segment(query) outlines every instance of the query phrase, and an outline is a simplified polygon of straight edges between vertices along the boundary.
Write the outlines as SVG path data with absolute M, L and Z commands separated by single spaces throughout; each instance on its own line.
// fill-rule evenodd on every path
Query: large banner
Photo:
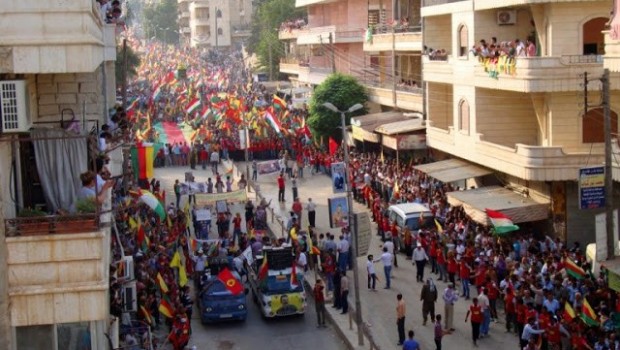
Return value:
M 262 175 L 264 174 L 268 174 L 278 172 L 281 170 L 279 160 L 271 160 L 267 161 L 259 162 L 257 164 L 257 172 Z
M 336 163 L 332 163 L 331 165 L 332 183 L 333 193 L 342 193 L 346 191 L 346 171 L 344 162 L 338 162 Z
M 236 190 L 238 191 L 219 193 L 196 193 L 196 204 L 199 206 L 211 205 L 215 205 L 217 201 L 236 202 L 247 202 L 247 194 L 245 190 Z
M 347 197 L 334 197 L 332 198 L 328 198 L 328 208 L 329 214 L 330 228 L 340 228 L 348 226 L 349 212 Z

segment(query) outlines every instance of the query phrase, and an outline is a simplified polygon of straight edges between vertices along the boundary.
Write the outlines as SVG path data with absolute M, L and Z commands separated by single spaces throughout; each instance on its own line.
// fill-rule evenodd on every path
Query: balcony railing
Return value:
M 99 216 L 95 213 L 89 214 L 63 215 L 55 215 L 39 217 L 19 217 L 11 219 L 5 219 L 6 237 L 25 236 L 59 234 L 82 233 L 98 231 L 100 227 Z
M 391 34 L 392 32 L 397 33 L 418 33 L 422 31 L 421 26 L 406 26 L 398 25 L 394 26 L 386 25 L 377 25 L 371 27 L 373 35 L 382 34 Z

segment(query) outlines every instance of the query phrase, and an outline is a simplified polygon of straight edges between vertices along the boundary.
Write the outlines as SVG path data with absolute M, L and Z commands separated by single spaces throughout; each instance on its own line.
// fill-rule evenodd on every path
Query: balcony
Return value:
M 423 0 L 421 9 L 421 13 L 422 17 L 428 16 L 432 16 L 441 15 L 459 12 L 464 12 L 471 11 L 472 5 L 473 0 Z M 504 4 L 503 0 L 501 3 Z
M 200 17 L 202 18 L 198 18 L 190 19 L 189 24 L 190 27 L 201 26 L 206 26 L 210 25 L 210 21 L 209 18 L 205 17 Z
M 109 229 L 93 229 L 91 232 L 37 236 L 6 237 L 7 253 L 8 285 L 11 325 L 15 327 L 48 324 L 77 322 L 95 320 L 105 320 L 108 316 L 108 275 L 110 260 L 109 254 L 110 238 Z
M 316 67 L 304 66 L 300 65 L 299 70 L 298 81 L 303 83 L 317 85 L 321 84 L 328 76 L 332 74 L 331 68 L 323 67 Z
M 351 28 L 343 26 L 337 26 L 334 25 L 330 26 L 316 27 L 300 29 L 297 38 L 297 44 L 301 45 L 320 44 L 328 44 L 330 35 L 332 38 L 332 43 L 336 44 L 341 43 L 360 43 L 364 41 L 365 29 L 363 28 Z
M 576 181 L 578 176 L 578 169 L 589 164 L 599 164 L 603 162 L 603 155 L 598 152 L 594 154 L 584 153 L 567 153 L 560 147 L 554 147 L 536 146 L 517 143 L 514 148 L 508 147 L 485 141 L 482 134 L 471 136 L 455 131 L 453 127 L 446 129 L 429 126 L 427 130 L 427 142 L 428 146 L 453 155 L 522 179 L 532 181 Z
M 31 73 L 69 73 L 94 72 L 102 62 L 110 57 L 106 51 L 109 46 L 115 50 L 116 45 L 115 41 L 116 33 L 105 29 L 105 25 L 102 21 L 99 7 L 95 1 L 89 0 L 67 0 L 62 2 L 63 11 L 59 11 L 57 2 L 41 1 L 13 1 L 11 11 L 0 11 L 0 30 L 2 37 L 3 55 L 0 56 L 0 73 L 26 74 Z
M 410 111 L 423 111 L 422 90 L 421 88 L 399 85 L 394 86 L 392 82 L 382 82 L 377 79 L 379 78 L 368 78 L 364 79 L 359 79 L 360 83 L 364 85 L 367 89 L 370 101 L 378 104 L 402 109 Z M 394 92 L 396 96 L 396 106 L 394 103 Z
M 297 39 L 297 38 L 299 34 L 302 29 L 282 29 L 278 31 L 278 36 L 279 40 L 284 40 Z
M 605 54 L 603 58 L 604 63 L 604 68 L 608 69 L 612 72 L 620 72 L 620 39 L 613 39 L 608 31 L 605 34 Z
M 375 28 L 370 40 L 365 40 L 363 46 L 363 51 L 368 52 L 390 51 L 393 49 L 396 51 L 423 51 L 421 27 L 415 27 L 399 28 L 394 30 L 392 34 L 392 27 L 385 27 Z

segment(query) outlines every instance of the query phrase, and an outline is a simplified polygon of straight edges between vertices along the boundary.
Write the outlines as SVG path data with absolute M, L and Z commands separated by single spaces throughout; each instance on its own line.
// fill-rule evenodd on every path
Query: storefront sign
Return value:
M 358 126 L 352 125 L 352 129 L 353 137 L 354 138 L 360 141 L 366 141 L 375 143 L 379 143 L 379 135 L 372 132 L 370 132 Z
M 426 149 L 426 135 L 414 134 L 412 135 L 398 135 L 394 136 L 384 135 L 382 137 L 382 145 L 391 149 L 396 150 L 409 150 Z
M 605 171 L 603 166 L 596 167 L 582 168 L 579 171 L 579 178 L 578 182 L 579 186 L 579 197 L 580 209 L 594 209 L 603 208 L 605 205 Z

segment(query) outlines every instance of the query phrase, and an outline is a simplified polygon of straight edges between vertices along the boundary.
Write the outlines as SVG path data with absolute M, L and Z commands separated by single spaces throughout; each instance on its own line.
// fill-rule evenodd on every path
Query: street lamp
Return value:
M 358 345 L 363 346 L 364 344 L 362 329 L 362 316 L 359 286 L 359 281 L 357 259 L 358 255 L 357 232 L 357 228 L 353 229 L 352 221 L 353 209 L 351 188 L 350 183 L 351 181 L 349 167 L 349 149 L 348 144 L 346 141 L 346 134 L 345 113 L 350 113 L 362 109 L 363 105 L 359 103 L 352 106 L 345 111 L 339 110 L 336 106 L 329 102 L 326 102 L 322 105 L 333 112 L 340 113 L 341 119 L 342 137 L 345 168 L 345 172 L 347 200 L 349 209 L 348 224 L 351 235 L 354 256 L 352 259 L 352 264 L 354 283 L 355 309 L 356 313 L 355 317 L 357 326 L 358 340 Z
M 215 10 L 215 33 L 216 31 L 215 38 L 215 43 L 216 51 L 218 50 L 219 46 L 219 41 L 218 43 L 219 35 L 218 18 L 222 17 L 222 13 L 221 10 L 216 7 Z

